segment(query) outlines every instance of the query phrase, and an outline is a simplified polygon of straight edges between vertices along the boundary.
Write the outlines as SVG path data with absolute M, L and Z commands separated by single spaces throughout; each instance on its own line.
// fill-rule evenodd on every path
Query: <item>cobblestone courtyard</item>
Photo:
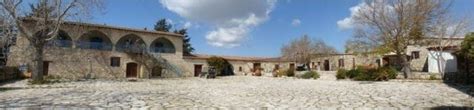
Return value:
M 118 81 L 87 81 L 68 83 L 59 83 L 4 91 L 0 93 L 0 108 L 35 108 L 39 107 L 56 108 L 70 107 L 87 108 L 148 108 L 152 109 L 159 108 L 191 108 L 216 109 L 223 108 L 240 109 L 255 108 L 259 109 L 270 108 L 380 108 L 387 109 L 433 107 L 447 106 L 468 107 L 474 106 L 474 98 L 460 91 L 445 84 L 441 83 L 401 82 L 370 82 L 340 81 L 320 79 L 321 80 L 309 80 L 288 78 L 255 77 L 247 76 L 232 76 L 209 80 L 198 78 L 163 79 L 141 80 L 136 82 Z M 1 87 L 13 87 L 18 86 L 17 84 L 6 84 Z M 25 81 L 15 82 L 20 83 Z

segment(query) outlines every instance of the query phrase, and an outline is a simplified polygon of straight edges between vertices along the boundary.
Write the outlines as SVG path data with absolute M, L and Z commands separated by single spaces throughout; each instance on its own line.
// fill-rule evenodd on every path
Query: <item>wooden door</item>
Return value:
M 197 77 L 201 74 L 202 70 L 202 65 L 194 65 L 194 76 Z
M 330 67 L 329 60 L 325 60 L 324 63 L 324 69 L 325 71 L 329 71 L 330 69 L 329 65 Z
M 49 63 L 51 62 L 47 61 L 43 61 L 43 76 L 47 76 L 49 73 L 48 74 L 49 70 Z
M 127 78 L 131 77 L 135 77 L 136 79 L 138 72 L 138 64 L 136 63 L 127 63 L 126 72 L 126 76 Z
M 295 69 L 295 64 L 293 63 L 291 63 L 289 69 L 292 71 L 296 70 Z
M 259 63 L 255 63 L 254 62 L 253 67 L 254 72 L 260 69 L 261 68 L 261 64 Z

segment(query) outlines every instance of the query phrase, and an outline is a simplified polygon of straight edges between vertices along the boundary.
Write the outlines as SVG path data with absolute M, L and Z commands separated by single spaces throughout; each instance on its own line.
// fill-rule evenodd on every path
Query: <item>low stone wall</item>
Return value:
M 432 76 L 436 79 L 442 79 L 441 74 L 437 73 L 420 72 L 419 72 L 412 72 L 411 78 L 409 79 L 414 79 L 429 80 Z M 405 79 L 404 76 L 403 72 L 399 72 L 397 78 L 398 79 Z

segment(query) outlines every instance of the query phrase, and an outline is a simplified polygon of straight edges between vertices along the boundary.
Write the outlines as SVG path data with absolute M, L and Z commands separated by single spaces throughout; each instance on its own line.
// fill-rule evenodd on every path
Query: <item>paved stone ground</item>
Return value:
M 147 108 L 154 109 L 173 108 L 177 109 L 186 108 L 209 109 L 250 109 L 248 108 L 259 109 L 273 108 L 280 109 L 312 109 L 316 108 L 327 109 L 352 108 L 405 109 L 446 106 L 469 107 L 474 107 L 474 98 L 458 90 L 442 83 L 392 82 L 366 82 L 346 81 L 324 80 L 329 78 L 323 78 L 323 80 L 309 80 L 289 78 L 255 77 L 249 76 L 232 76 L 209 80 L 198 78 L 166 79 L 140 80 L 136 82 L 118 81 L 88 81 L 64 83 L 58 83 L 50 85 L 32 86 L 28 86 L 24 88 L 0 92 L 0 108 L 48 108 L 52 109 L 61 108 L 84 108 L 88 109 L 105 108 L 117 109 L 124 108 Z M 21 87 L 25 81 L 21 81 L 10 84 L 2 85 L 3 88 L 10 87 Z

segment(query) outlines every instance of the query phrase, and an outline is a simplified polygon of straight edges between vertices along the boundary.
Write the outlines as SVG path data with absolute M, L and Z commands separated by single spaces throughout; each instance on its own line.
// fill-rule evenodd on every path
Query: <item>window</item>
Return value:
M 339 59 L 339 67 L 344 67 L 344 59 Z
M 242 67 L 239 67 L 239 72 L 242 72 Z
M 412 59 L 419 59 L 420 56 L 419 55 L 420 52 L 418 51 L 413 51 L 412 54 Z
M 120 57 L 111 57 L 111 66 L 114 67 L 119 67 L 120 65 Z

